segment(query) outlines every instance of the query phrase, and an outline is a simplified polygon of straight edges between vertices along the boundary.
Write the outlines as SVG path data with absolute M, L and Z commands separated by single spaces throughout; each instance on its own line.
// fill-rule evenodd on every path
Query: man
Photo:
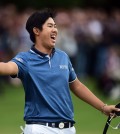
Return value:
M 25 100 L 24 119 L 26 123 L 24 131 L 24 134 L 75 134 L 74 122 L 74 117 L 72 101 L 71 100 L 69 87 L 75 95 L 95 108 L 101 111 L 107 115 L 110 115 L 113 110 L 118 112 L 118 109 L 113 105 L 107 106 L 100 100 L 84 85 L 79 81 L 76 75 L 69 59 L 66 53 L 62 51 L 55 48 L 56 39 L 58 32 L 57 28 L 55 23 L 53 14 L 48 10 L 41 10 L 43 11 L 33 13 L 28 19 L 26 24 L 26 28 L 30 35 L 30 39 L 34 42 L 34 44 L 31 49 L 27 52 L 22 52 L 15 56 L 12 60 L 7 63 L 0 62 L 0 75 L 10 75 L 13 77 L 18 77 L 22 81 L 25 93 Z

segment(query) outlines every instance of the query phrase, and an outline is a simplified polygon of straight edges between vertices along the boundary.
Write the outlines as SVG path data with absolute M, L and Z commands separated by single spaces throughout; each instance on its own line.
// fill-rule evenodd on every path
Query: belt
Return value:
M 27 121 L 26 120 L 26 124 L 37 124 L 47 126 L 54 128 L 60 128 L 58 129 L 68 128 L 72 127 L 74 123 L 70 122 L 47 122 L 49 123 L 41 122 Z

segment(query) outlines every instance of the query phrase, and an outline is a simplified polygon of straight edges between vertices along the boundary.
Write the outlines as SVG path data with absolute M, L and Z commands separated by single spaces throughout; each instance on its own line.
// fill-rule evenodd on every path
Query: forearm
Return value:
M 104 113 L 104 114 L 110 116 L 108 115 L 113 114 L 110 112 L 115 111 L 120 111 L 120 109 L 116 108 L 115 109 L 115 105 L 109 105 L 109 106 L 105 104 L 91 92 L 88 88 L 77 79 L 72 83 L 70 83 L 70 88 L 74 94 L 80 98 L 80 99 L 89 104 L 95 108 L 99 110 Z
M 101 111 L 104 104 L 101 100 L 94 95 L 85 85 L 81 84 L 81 87 L 77 90 L 81 90 L 79 91 L 76 90 L 76 95 L 78 95 L 78 97 L 82 99 L 84 101 L 91 105 L 97 109 Z
M 79 98 L 85 102 L 91 105 L 95 108 L 101 111 L 102 111 L 102 109 L 105 104 L 91 92 L 84 84 L 80 83 L 77 87 L 78 88 L 71 88 L 73 93 Z

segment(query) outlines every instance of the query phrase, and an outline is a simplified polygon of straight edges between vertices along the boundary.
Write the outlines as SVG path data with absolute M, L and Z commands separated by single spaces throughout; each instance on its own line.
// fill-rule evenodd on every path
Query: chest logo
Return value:
M 60 69 L 68 69 L 68 66 L 66 65 L 59 65 Z

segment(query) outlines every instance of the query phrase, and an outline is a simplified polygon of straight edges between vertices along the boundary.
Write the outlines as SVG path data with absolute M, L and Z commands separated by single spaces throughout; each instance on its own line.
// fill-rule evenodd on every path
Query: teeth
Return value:
M 54 36 L 50 36 L 54 38 L 56 37 Z
M 52 39 L 56 39 L 54 38 L 57 36 L 53 35 L 51 37 Z

